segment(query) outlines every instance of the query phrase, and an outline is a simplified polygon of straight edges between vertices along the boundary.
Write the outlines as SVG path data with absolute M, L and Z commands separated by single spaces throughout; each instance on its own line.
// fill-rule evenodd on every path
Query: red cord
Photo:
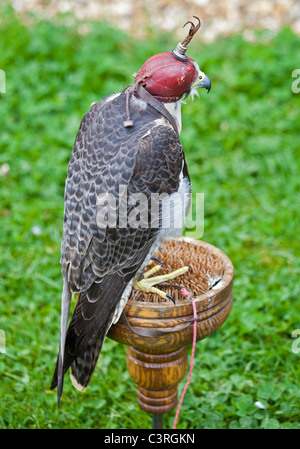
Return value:
M 193 340 L 190 367 L 187 381 L 184 388 L 178 405 L 174 421 L 173 428 L 174 429 L 176 429 L 178 418 L 185 394 L 190 383 L 194 364 L 194 359 L 196 343 L 197 325 L 197 312 L 195 302 L 193 298 L 191 298 L 193 309 L 194 318 L 195 318 L 193 326 Z M 181 292 L 185 297 L 189 296 L 190 292 L 183 288 Z

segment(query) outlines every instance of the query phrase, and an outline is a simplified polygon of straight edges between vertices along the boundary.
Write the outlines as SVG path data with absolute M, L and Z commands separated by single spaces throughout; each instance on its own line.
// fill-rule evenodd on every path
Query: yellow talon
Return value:
M 133 288 L 140 291 L 147 293 L 156 293 L 164 299 L 173 299 L 169 295 L 153 286 L 156 284 L 174 279 L 176 277 L 181 275 L 185 273 L 190 269 L 186 266 L 178 269 L 170 273 L 163 275 L 151 277 L 150 276 L 155 273 L 159 271 L 162 265 L 157 265 L 144 273 L 143 279 L 133 282 Z

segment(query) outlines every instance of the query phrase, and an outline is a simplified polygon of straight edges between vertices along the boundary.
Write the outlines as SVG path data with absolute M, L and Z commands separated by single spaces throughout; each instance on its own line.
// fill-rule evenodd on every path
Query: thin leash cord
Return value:
M 180 411 L 183 401 L 185 395 L 188 387 L 190 383 L 193 369 L 194 365 L 194 359 L 196 343 L 197 327 L 197 314 L 196 305 L 194 300 L 191 296 L 191 302 L 192 302 L 194 318 L 195 318 L 193 326 L 193 339 L 191 356 L 190 367 L 187 381 L 183 390 L 177 409 L 174 421 L 173 428 L 174 429 L 176 429 L 178 419 Z M 190 291 L 189 293 L 185 288 L 181 289 L 181 293 L 186 297 L 190 295 Z

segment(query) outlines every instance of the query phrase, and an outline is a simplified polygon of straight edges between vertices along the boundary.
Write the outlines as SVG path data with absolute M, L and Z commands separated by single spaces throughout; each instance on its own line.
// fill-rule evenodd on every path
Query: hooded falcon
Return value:
M 154 286 L 161 281 L 162 276 L 141 275 L 142 270 L 148 265 L 152 256 L 164 240 L 181 235 L 183 227 L 181 223 L 182 208 L 178 205 L 178 197 L 189 195 L 191 190 L 188 171 L 180 138 L 182 97 L 193 96 L 201 86 L 210 91 L 210 79 L 200 70 L 198 64 L 186 55 L 188 44 L 200 27 L 200 20 L 196 17 L 198 24 L 191 23 L 188 35 L 173 51 L 156 54 L 148 59 L 134 77 L 134 84 L 127 86 L 123 92 L 108 96 L 93 105 L 82 120 L 74 145 L 69 163 L 65 188 L 64 218 L 61 257 L 63 284 L 61 312 L 61 327 L 59 351 L 51 388 L 57 387 L 58 405 L 62 394 L 64 375 L 69 368 L 72 382 L 75 388 L 82 391 L 88 386 L 106 335 L 112 324 L 117 322 L 126 304 L 132 288 L 160 294 L 166 301 L 174 299 Z M 68 319 L 72 293 L 78 299 L 68 327 Z M 189 267 L 185 267 L 165 276 L 163 280 L 170 279 L 186 271 Z M 184 216 L 188 213 L 189 201 L 184 206 Z M 157 206 L 153 214 L 153 204 Z

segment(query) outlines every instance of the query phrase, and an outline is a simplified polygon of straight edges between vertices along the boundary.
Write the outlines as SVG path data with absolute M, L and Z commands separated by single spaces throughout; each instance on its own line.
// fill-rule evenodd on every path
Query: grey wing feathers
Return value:
M 116 229 L 99 229 L 96 222 L 97 196 L 104 193 L 109 192 L 118 197 L 119 185 L 125 185 L 128 189 L 128 195 L 137 192 L 143 192 L 149 197 L 151 193 L 174 192 L 178 187 L 183 155 L 182 148 L 178 137 L 168 125 L 152 126 L 151 132 L 143 138 L 143 136 L 150 128 L 147 122 L 136 131 L 128 134 L 122 124 L 124 111 L 114 104 L 119 99 L 115 99 L 101 106 L 101 102 L 94 105 L 84 118 L 76 139 L 68 170 L 65 195 L 64 234 L 62 244 L 62 266 L 63 272 L 70 263 L 69 278 L 71 291 L 87 290 L 94 280 L 123 267 L 128 269 L 136 255 L 136 251 L 146 243 L 145 234 L 156 234 L 152 231 L 128 228 Z
M 72 374 L 87 384 L 98 357 L 101 346 L 125 287 L 140 267 L 156 239 L 159 230 L 150 226 L 143 228 L 126 227 L 98 228 L 96 220 L 98 196 L 109 192 L 116 198 L 117 212 L 119 212 L 119 185 L 126 186 L 128 196 L 139 191 L 147 197 L 149 209 L 151 193 L 171 193 L 177 191 L 184 158 L 180 140 L 170 125 L 158 124 L 154 121 L 162 116 L 149 106 L 142 113 L 132 105 L 131 113 L 135 126 L 126 130 L 122 125 L 126 114 L 124 93 L 110 101 L 105 99 L 94 105 L 82 120 L 75 142 L 68 169 L 65 191 L 65 206 L 63 236 L 61 252 L 62 274 L 68 285 L 69 292 L 79 292 L 79 298 L 67 334 L 63 364 L 60 368 L 64 373 L 72 364 Z M 62 374 L 58 372 L 60 363 L 57 364 L 51 387 L 54 388 Z M 132 209 L 133 205 L 127 205 L 127 215 Z

